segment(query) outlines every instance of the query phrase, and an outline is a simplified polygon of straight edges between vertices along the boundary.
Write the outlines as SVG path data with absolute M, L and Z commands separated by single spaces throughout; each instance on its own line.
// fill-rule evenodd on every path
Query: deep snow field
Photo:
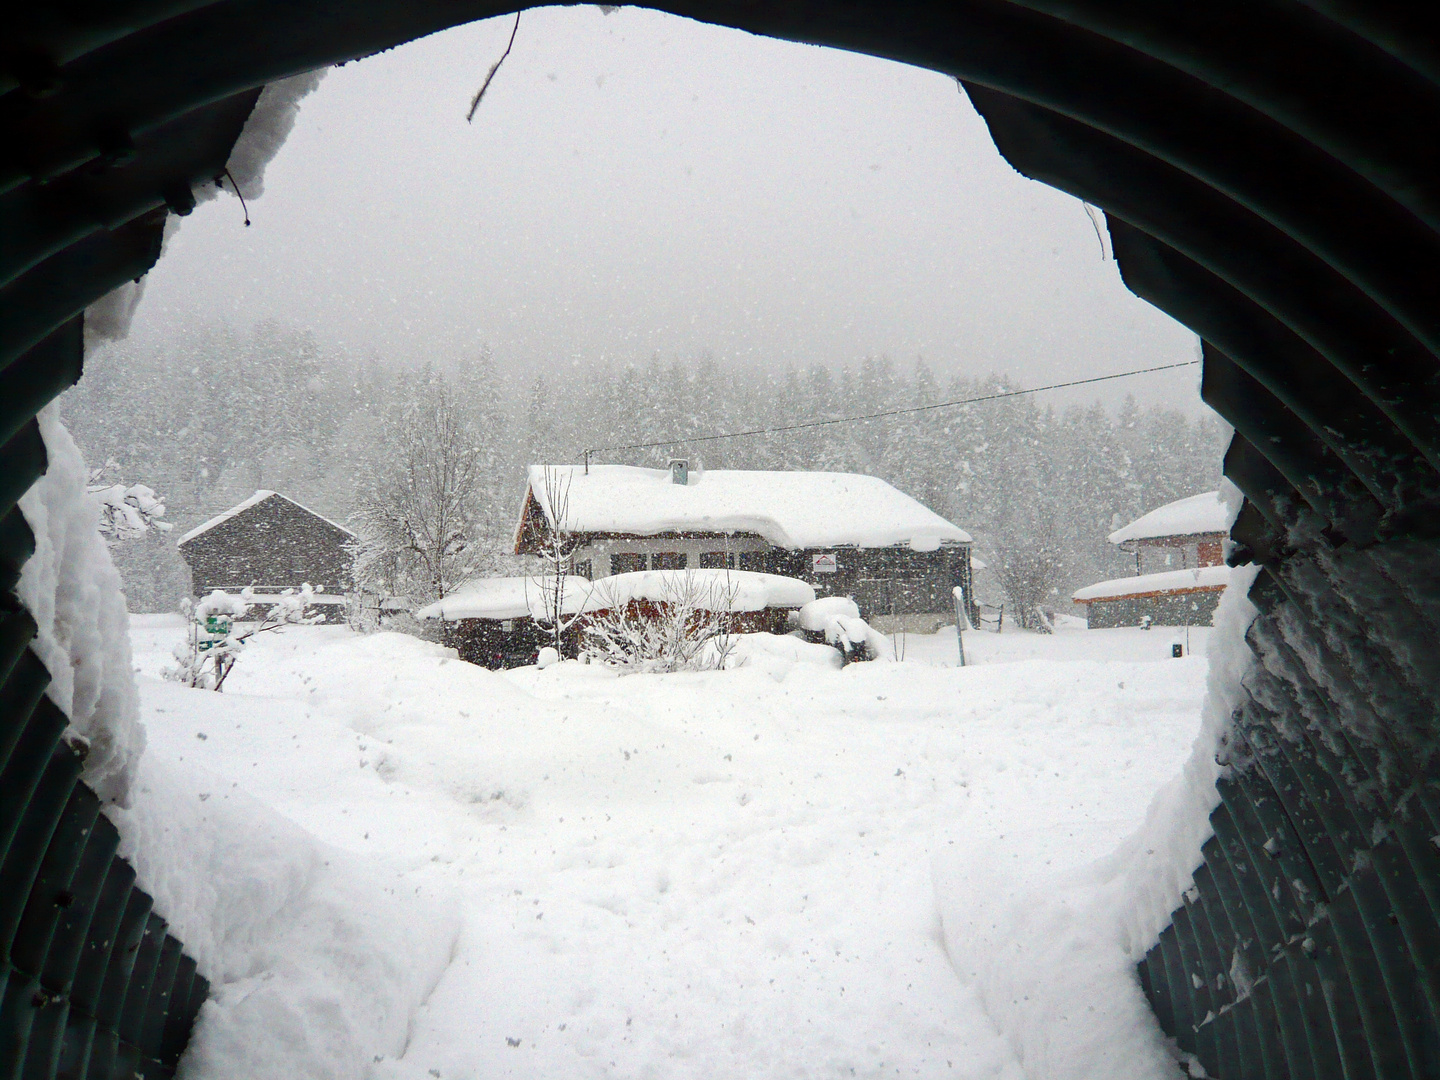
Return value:
M 1026 1013 L 1012 978 L 1021 970 L 1043 983 L 1085 959 L 1006 936 L 1051 886 L 1110 852 L 1140 825 L 1153 793 L 1184 765 L 1200 727 L 1206 630 L 1191 630 L 1192 657 L 1170 658 L 1175 632 L 1162 629 L 965 635 L 971 667 L 957 668 L 954 630 L 904 640 L 904 662 L 833 666 L 834 651 L 781 638 L 752 642 L 746 667 L 717 673 L 621 676 L 579 663 L 494 674 L 411 637 L 310 626 L 262 636 L 242 657 L 222 694 L 184 689 L 157 678 L 184 629 L 178 617 L 132 616 L 132 637 L 149 741 L 134 808 L 118 815 L 144 882 L 215 986 L 182 1071 L 187 1080 L 246 1077 L 491 1078 L 1051 1077 L 1065 1071 L 1114 1077 L 1170 1075 L 1162 1044 L 1116 945 L 1112 981 L 1125 991 L 1071 996 L 1075 1016 Z M 1137 1041 L 1159 1051 L 1095 1066 L 1096 1055 Z

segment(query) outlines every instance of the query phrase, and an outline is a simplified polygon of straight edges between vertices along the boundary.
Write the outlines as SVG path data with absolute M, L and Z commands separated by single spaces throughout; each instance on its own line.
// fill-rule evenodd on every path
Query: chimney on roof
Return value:
M 688 485 L 689 466 L 688 459 L 673 458 L 669 462 L 669 466 L 672 483 L 683 486 Z

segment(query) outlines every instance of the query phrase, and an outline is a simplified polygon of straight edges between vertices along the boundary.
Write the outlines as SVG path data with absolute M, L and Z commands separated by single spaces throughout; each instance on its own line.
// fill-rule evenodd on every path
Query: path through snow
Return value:
M 342 867 L 354 905 L 374 901 L 375 917 L 314 946 L 337 971 L 365 953 L 414 957 L 416 971 L 387 1008 L 385 974 L 339 988 L 333 1009 L 389 1018 L 371 1025 L 323 1024 L 330 1072 L 312 1046 L 313 1075 L 392 1077 L 1024 1077 L 1023 1065 L 989 1018 L 976 987 L 962 983 L 947 952 L 933 866 L 960 867 L 970 886 L 1094 860 L 1136 827 L 1154 790 L 1182 766 L 1198 726 L 1204 659 L 1171 660 L 1164 632 L 1114 631 L 972 637 L 978 667 L 953 668 L 954 633 L 910 639 L 906 664 L 778 663 L 735 672 L 622 677 L 575 664 L 494 674 L 457 661 L 443 649 L 394 634 L 359 638 L 340 628 L 296 628 L 263 640 L 244 655 L 223 695 L 181 689 L 153 678 L 181 629 L 168 619 L 140 617 L 133 632 L 155 790 L 198 766 L 216 791 L 248 794 L 315 836 L 326 867 Z M 286 1075 L 278 1058 L 245 1049 L 246 1027 L 268 1022 L 242 1004 L 275 956 L 255 947 L 266 926 L 238 928 L 203 958 L 222 975 L 188 1077 Z M 287 1005 L 294 1029 L 249 1032 L 257 1042 L 303 1038 L 320 987 L 311 979 Z M 304 878 L 274 926 L 304 909 L 314 883 Z M 286 950 L 306 950 L 305 934 L 289 933 Z

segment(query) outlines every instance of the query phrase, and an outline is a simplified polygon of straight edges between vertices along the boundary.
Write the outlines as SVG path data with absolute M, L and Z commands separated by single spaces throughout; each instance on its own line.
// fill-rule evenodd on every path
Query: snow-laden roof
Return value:
M 422 608 L 414 614 L 416 618 L 454 620 L 472 618 L 502 620 L 534 615 L 549 611 L 547 583 L 553 583 L 553 579 L 534 577 L 499 577 L 475 579 L 466 582 L 444 598 Z M 565 578 L 564 595 L 561 606 L 562 614 L 574 614 L 579 611 L 592 583 L 584 577 L 570 575 Z
M 1222 565 L 1190 569 L 1176 570 L 1104 581 L 1078 590 L 1072 594 L 1072 599 L 1079 603 L 1137 597 L 1168 593 L 1178 593 L 1221 590 L 1228 584 L 1232 568 Z
M 789 577 L 765 573 L 722 569 L 636 571 L 600 578 L 591 583 L 584 610 L 595 611 L 622 606 L 634 600 L 646 600 L 658 603 L 673 603 L 680 598 L 693 595 L 696 606 L 711 611 L 754 611 L 769 607 L 800 608 L 816 599 L 814 590 L 808 583 Z
M 1109 535 L 1109 542 L 1117 545 L 1128 541 L 1229 532 L 1233 513 L 1222 500 L 1218 490 L 1184 498 L 1157 508 Z
M 182 545 L 205 533 L 271 497 L 278 497 L 347 534 L 353 536 L 351 531 L 295 501 L 275 491 L 261 489 L 245 500 L 194 528 L 179 538 L 176 545 Z
M 778 575 L 723 569 L 637 571 L 592 580 L 567 575 L 561 609 L 564 615 L 622 607 L 637 599 L 670 604 L 687 595 L 705 610 L 750 611 L 771 607 L 799 608 L 815 599 L 814 589 L 804 581 Z M 541 614 L 550 610 L 544 579 L 532 577 L 478 578 L 465 583 L 448 596 L 417 611 L 416 618 L 452 620 L 478 618 L 501 620 Z
M 876 476 L 829 472 L 720 470 L 692 471 L 686 485 L 672 483 L 670 471 L 618 465 L 591 465 L 588 475 L 581 466 L 532 466 L 529 471 L 529 489 L 550 525 L 555 525 L 546 494 L 546 468 L 563 488 L 568 480 L 568 508 L 563 526 L 572 533 L 612 533 L 647 535 L 675 532 L 753 533 L 776 546 L 792 550 L 841 546 L 878 547 L 906 544 L 919 551 L 935 550 L 944 542 L 968 543 L 970 535 Z

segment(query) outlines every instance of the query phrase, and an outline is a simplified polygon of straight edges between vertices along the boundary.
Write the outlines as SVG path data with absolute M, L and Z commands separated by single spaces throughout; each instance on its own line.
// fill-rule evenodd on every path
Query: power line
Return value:
M 590 448 L 583 451 L 587 468 L 591 454 L 629 450 L 648 449 L 685 444 L 715 441 L 748 436 L 783 433 L 867 420 L 906 415 L 1009 398 L 1051 390 L 1085 385 L 1156 372 L 1183 368 L 1200 364 L 1200 360 L 1188 361 L 1030 388 L 920 406 L 888 410 L 872 413 L 813 421 L 777 427 L 751 429 L 734 432 L 656 441 L 636 444 Z

